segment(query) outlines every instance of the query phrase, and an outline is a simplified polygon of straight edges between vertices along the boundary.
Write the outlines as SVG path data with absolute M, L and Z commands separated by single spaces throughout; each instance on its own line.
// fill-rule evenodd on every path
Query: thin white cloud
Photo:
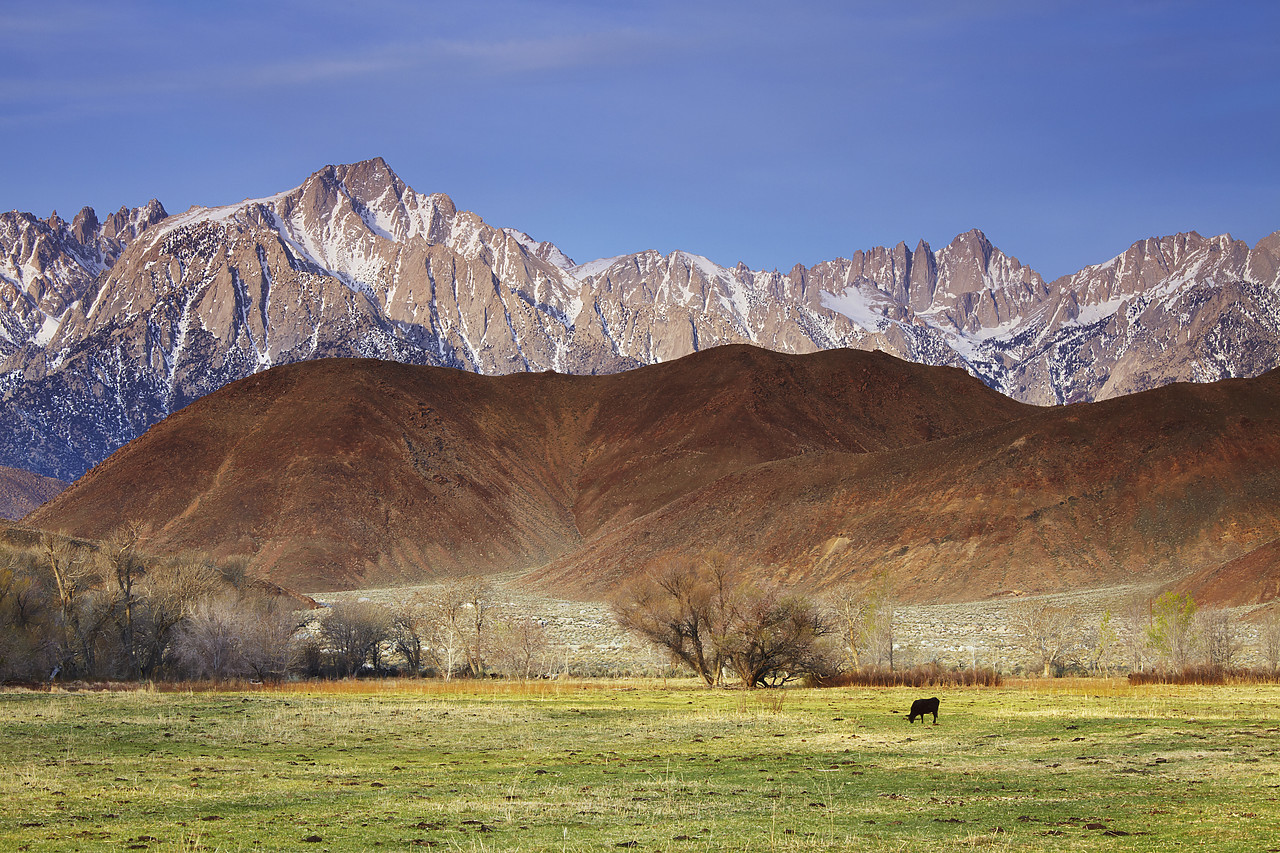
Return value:
M 403 70 L 412 67 L 415 63 L 405 58 L 396 58 L 382 54 L 341 59 L 327 58 L 306 58 L 239 69 L 218 75 L 221 82 L 218 87 L 228 89 L 257 88 L 284 88 L 355 79 Z
M 41 3 L 25 10 L 0 9 L 0 42 L 35 37 L 62 36 L 93 31 L 102 25 L 106 18 L 106 10 L 102 4 Z
M 475 69 L 494 74 L 510 74 L 578 68 L 590 68 L 643 61 L 661 49 L 655 34 L 629 29 L 601 32 L 593 32 L 536 39 L 509 39 L 501 41 L 471 40 L 443 40 L 430 43 L 426 47 L 437 56 L 471 64 Z
M 663 48 L 654 35 L 630 29 L 537 38 L 493 40 L 473 39 L 434 39 L 416 43 L 393 43 L 363 50 L 347 57 L 311 56 L 253 64 L 238 63 L 198 68 L 168 68 L 158 71 L 111 73 L 30 79 L 18 76 L 0 76 L 0 125 L 39 124 L 85 116 L 154 108 L 156 99 L 226 93 L 283 90 L 393 76 L 398 78 L 415 71 L 474 79 L 523 75 L 538 72 L 583 69 L 642 62 Z

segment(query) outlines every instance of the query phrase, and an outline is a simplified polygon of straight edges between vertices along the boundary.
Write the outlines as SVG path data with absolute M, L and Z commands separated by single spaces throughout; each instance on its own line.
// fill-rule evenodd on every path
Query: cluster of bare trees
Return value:
M 283 679 L 293 668 L 297 652 L 296 636 L 300 619 L 292 601 L 278 596 L 262 597 L 226 592 L 200 598 L 188 607 L 185 618 L 178 628 L 174 645 L 173 672 L 187 677 L 218 680 L 236 678 L 248 678 L 260 681 L 277 681 Z
M 894 668 L 895 617 L 896 611 L 891 582 L 887 575 L 877 575 L 867 586 L 846 585 L 835 590 L 829 597 L 832 616 L 840 635 L 839 647 L 843 656 L 842 664 L 846 670 L 853 671 L 871 668 Z
M 673 661 L 690 669 L 709 686 L 721 686 L 735 679 L 742 687 L 778 686 L 803 677 L 821 683 L 837 683 L 853 674 L 876 677 L 871 683 L 894 683 L 883 679 L 894 674 L 897 607 L 890 578 L 882 573 L 865 582 L 841 585 L 820 599 L 770 583 L 753 582 L 731 566 L 723 555 L 713 554 L 701 559 L 663 562 L 624 589 L 614 602 L 614 613 L 622 625 L 670 655 Z
M 368 673 L 480 678 L 495 675 L 524 679 L 551 674 L 551 644 L 545 623 L 527 615 L 505 615 L 482 578 L 460 579 L 386 605 L 366 600 L 339 602 L 308 616 L 293 599 L 266 591 L 248 578 L 244 561 L 216 561 L 198 553 L 157 559 L 140 550 L 147 531 L 129 524 L 99 543 L 44 533 L 24 547 L 0 546 L 0 680 L 205 678 L 275 680 L 294 672 L 342 677 Z M 888 577 L 838 589 L 822 601 L 776 584 L 750 581 L 721 555 L 662 564 L 629 585 L 613 601 L 617 620 L 712 686 L 736 682 L 748 688 L 779 685 L 801 678 L 894 669 L 896 607 Z M 1025 604 L 1011 613 L 1008 627 L 1030 670 L 1049 677 L 1067 672 L 1180 672 L 1196 666 L 1228 671 L 1239 666 L 1243 646 L 1241 626 L 1226 611 L 1202 609 L 1186 594 L 1166 593 L 1154 598 L 1136 597 L 1096 617 L 1043 602 Z M 1280 670 L 1280 616 L 1278 612 L 1256 628 L 1257 648 L 1272 673 Z
M 0 681 L 188 678 L 278 680 L 291 673 L 345 677 L 365 673 L 484 677 L 493 674 L 526 679 L 548 673 L 550 654 L 546 625 L 526 615 L 497 619 L 494 597 L 485 582 L 472 578 L 443 585 L 435 595 L 417 594 L 389 607 L 365 600 L 338 603 L 309 614 L 297 600 L 262 589 L 248 578 L 244 560 L 216 561 L 198 553 L 157 559 L 140 550 L 146 530 L 130 524 L 98 543 L 44 533 L 32 547 L 0 547 Z
M 471 578 L 445 583 L 433 594 L 417 593 L 388 606 L 371 601 L 337 602 L 327 608 L 307 642 L 308 669 L 314 673 L 347 676 L 367 672 L 381 674 L 434 675 L 446 679 L 498 675 L 525 679 L 548 674 L 550 645 L 545 624 L 529 616 L 498 618 L 491 588 L 482 579 Z
M 625 588 L 615 600 L 615 613 L 621 624 L 660 648 L 698 675 L 708 686 L 723 685 L 729 677 L 735 678 L 745 687 L 774 686 L 809 675 L 825 673 L 832 668 L 832 645 L 828 640 L 834 629 L 829 615 L 814 599 L 776 585 L 750 582 L 731 569 L 724 557 L 712 556 L 701 560 L 666 563 Z
M 1226 610 L 1199 608 L 1193 598 L 1186 594 L 1167 592 L 1153 598 L 1137 596 L 1125 601 L 1117 612 L 1107 610 L 1091 621 L 1072 609 L 1046 604 L 1029 604 L 1014 612 L 1010 621 L 1015 637 L 1028 656 L 1029 667 L 1048 677 L 1073 670 L 1109 675 L 1118 668 L 1134 673 L 1152 670 L 1180 672 L 1196 666 L 1229 671 L 1239 666 L 1243 645 L 1240 626 Z M 1260 651 L 1270 671 L 1280 669 L 1280 619 L 1273 615 L 1259 630 Z
M 126 525 L 98 544 L 45 533 L 32 548 L 5 548 L 0 554 L 0 679 L 31 680 L 98 678 L 147 679 L 176 675 L 277 674 L 297 619 L 272 596 L 257 592 L 247 582 L 243 561 L 215 561 L 200 553 L 153 559 L 138 548 L 146 531 L 136 525 Z
M 828 683 L 851 673 L 893 672 L 897 609 L 889 577 L 877 576 L 868 583 L 833 589 L 823 602 L 775 585 L 749 582 L 719 554 L 697 560 L 673 560 L 658 565 L 622 590 L 613 603 L 618 621 L 697 675 L 710 687 L 736 681 L 747 688 L 776 685 L 813 675 Z M 1037 601 L 1012 610 L 1008 620 L 1012 641 L 1023 655 L 1027 670 L 1049 677 L 1074 672 L 1108 675 L 1121 671 L 1183 672 L 1198 666 L 1224 672 L 1238 669 L 1244 648 L 1241 626 L 1228 611 L 1201 608 L 1186 594 L 1166 593 L 1154 598 L 1136 597 L 1092 619 L 1076 610 Z M 1270 673 L 1280 672 L 1280 615 L 1279 611 L 1257 627 L 1258 649 Z

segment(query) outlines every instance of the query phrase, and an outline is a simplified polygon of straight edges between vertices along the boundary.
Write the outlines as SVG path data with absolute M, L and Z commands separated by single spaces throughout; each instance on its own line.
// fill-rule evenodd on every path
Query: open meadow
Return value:
M 25 851 L 456 850 L 464 851 L 709 850 L 1280 850 L 1280 725 L 1275 718 L 1279 687 L 1132 687 L 1122 680 L 1029 681 L 993 689 L 793 689 L 749 692 L 699 689 L 690 682 L 347 682 L 232 691 L 0 692 L 0 849 Z M 940 725 L 908 725 L 905 714 L 913 697 L 941 696 Z

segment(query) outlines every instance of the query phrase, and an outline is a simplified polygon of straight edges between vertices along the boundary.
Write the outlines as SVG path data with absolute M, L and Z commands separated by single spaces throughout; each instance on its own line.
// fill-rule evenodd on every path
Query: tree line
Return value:
M 935 663 L 897 660 L 899 617 L 890 578 L 882 573 L 862 583 L 837 586 L 819 597 L 754 579 L 734 569 L 722 554 L 695 559 L 671 560 L 657 565 L 623 588 L 613 603 L 619 623 L 661 649 L 712 687 L 734 682 L 748 688 L 779 685 L 799 678 L 825 684 L 858 682 L 872 685 L 932 683 L 997 683 L 1000 677 L 993 668 L 975 678 L 973 672 L 946 672 Z M 1105 610 L 1093 620 L 1075 609 L 1033 602 L 1009 610 L 1006 636 L 1023 672 L 1050 677 L 1073 673 L 1111 676 L 1118 671 L 1162 676 L 1189 672 L 1241 673 L 1242 628 L 1227 610 L 1201 609 L 1188 594 L 1166 592 L 1156 597 L 1134 596 L 1118 611 Z M 1280 669 L 1280 613 L 1274 613 L 1259 626 L 1258 638 L 1265 667 L 1250 676 L 1272 678 Z
M 201 552 L 159 557 L 143 552 L 146 529 L 128 524 L 99 542 L 39 532 L 23 546 L 0 542 L 0 682 L 37 682 L 89 680 L 222 679 L 279 680 L 289 676 L 338 677 L 366 674 L 434 675 L 444 678 L 502 675 L 524 679 L 546 674 L 550 665 L 548 633 L 540 620 L 520 615 L 496 618 L 493 591 L 481 579 L 462 579 L 443 584 L 434 595 L 418 593 L 386 606 L 368 601 L 340 601 L 319 609 L 249 575 L 244 559 L 216 560 Z
M 527 614 L 503 615 L 491 587 L 481 578 L 456 579 L 384 604 L 365 599 L 339 601 L 317 608 L 251 577 L 244 559 L 219 560 L 197 553 L 158 557 L 144 553 L 145 527 L 128 524 L 99 542 L 35 532 L 24 546 L 0 542 L 0 681 L 203 679 L 277 680 L 290 676 L 347 677 L 365 674 L 481 678 L 495 675 L 525 679 L 552 674 L 553 645 L 544 621 Z M 771 687 L 801 680 L 828 684 L 856 677 L 866 684 L 937 683 L 946 674 L 933 662 L 911 675 L 897 653 L 900 611 L 888 576 L 828 590 L 822 598 L 745 572 L 722 554 L 658 563 L 623 587 L 611 602 L 617 623 L 710 686 Z M 1198 667 L 1230 672 L 1239 663 L 1242 643 L 1239 625 L 1226 612 L 1201 608 L 1187 595 L 1166 593 L 1155 598 L 1136 597 L 1094 618 L 1051 604 L 1031 603 L 1011 609 L 1006 632 L 1026 671 L 1044 675 L 1182 672 Z M 1280 668 L 1280 618 L 1272 617 L 1259 629 L 1260 648 L 1272 674 Z M 992 683 L 972 678 L 952 678 L 959 683 Z
M 361 674 L 431 676 L 449 680 L 456 677 L 481 678 L 496 675 L 512 678 L 527 679 L 551 674 L 551 644 L 544 621 L 525 614 L 496 616 L 498 603 L 490 586 L 483 579 L 472 577 L 449 581 L 435 587 L 431 593 L 416 592 L 387 605 L 363 599 L 336 602 L 324 608 L 314 627 L 302 640 L 300 669 L 304 674 L 343 677 Z
M 190 553 L 161 557 L 145 554 L 140 545 L 147 531 L 140 525 L 126 525 L 99 542 L 43 532 L 23 547 L 7 543 L 0 550 L 0 681 L 37 681 L 99 679 L 149 680 L 154 678 L 196 676 L 204 669 L 226 667 L 231 656 L 245 675 L 261 678 L 280 677 L 288 665 L 288 648 L 297 620 L 298 603 L 248 575 L 246 560 L 215 560 L 206 554 Z
M 1231 673 L 1241 671 L 1245 647 L 1243 626 L 1229 611 L 1217 608 L 1201 608 L 1190 594 L 1168 591 L 1155 596 L 1133 595 L 1114 608 L 1091 617 L 1069 608 L 1040 603 L 1015 608 L 1011 622 L 1014 637 L 1025 651 L 1027 668 L 1048 677 L 1073 672 L 1108 675 L 1119 672 L 1165 679 L 1182 673 Z M 1280 669 L 1280 611 L 1271 610 L 1256 625 L 1257 651 L 1263 667 L 1252 674 L 1272 676 Z

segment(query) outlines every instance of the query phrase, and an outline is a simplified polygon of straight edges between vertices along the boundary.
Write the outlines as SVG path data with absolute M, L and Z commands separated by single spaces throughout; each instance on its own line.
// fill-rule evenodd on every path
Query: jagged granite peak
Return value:
M 1139 241 L 1117 257 L 1053 282 L 1039 310 L 1011 335 L 989 340 L 983 348 L 984 354 L 1015 367 L 1005 391 L 1030 402 L 1058 403 L 1110 398 L 1178 381 L 1202 382 L 1258 375 L 1280 364 L 1280 283 L 1275 270 L 1280 251 L 1279 232 L 1262 239 L 1253 249 L 1227 235 L 1206 238 L 1191 232 Z
M 563 270 L 570 271 L 576 264 L 573 259 L 568 256 L 556 245 L 548 241 L 538 241 L 526 233 L 512 228 L 504 228 L 503 231 L 516 240 L 534 256 L 546 261 Z
M 938 274 L 937 261 L 928 243 L 921 238 L 911 257 L 910 275 L 906 285 L 906 292 L 901 295 L 901 301 L 905 302 L 915 310 L 920 310 L 931 305 L 936 291 Z
M 562 269 L 526 249 L 521 240 L 456 207 L 447 196 L 416 194 L 380 161 L 322 168 L 290 192 L 216 208 L 194 208 L 153 228 L 108 270 L 82 288 L 46 342 L 25 341 L 4 363 L 9 389 L 0 416 L 10 430 L 4 456 L 71 478 L 162 417 L 230 381 L 277 364 L 329 356 L 365 356 L 495 373 L 552 369 L 567 372 L 613 372 L 642 362 L 618 356 L 593 328 L 578 329 L 582 285 Z
M 0 218 L 0 463 L 70 480 L 167 414 L 237 378 L 280 364 L 330 356 L 371 357 L 495 374 L 518 372 L 611 373 L 725 344 L 751 344 L 793 354 L 833 348 L 878 349 L 920 363 L 961 367 L 1011 397 L 1041 405 L 1112 397 L 1173 381 L 1256 375 L 1280 363 L 1280 231 L 1251 248 L 1227 236 L 1204 238 L 1194 232 L 1140 241 L 1118 257 L 1049 283 L 974 229 L 935 251 L 925 242 L 878 247 L 783 273 L 722 266 L 696 253 L 645 251 L 577 264 L 556 246 L 514 228 L 495 228 L 442 194 L 422 194 L 409 187 L 381 158 L 319 169 L 298 186 L 272 196 L 167 217 L 159 202 L 99 219 L 88 209 L 70 223 L 13 212 Z
M 93 207 L 84 206 L 72 221 L 72 234 L 81 245 L 87 243 L 98 230 L 100 225 Z
M 148 228 L 168 216 L 161 204 L 154 199 L 142 208 L 123 208 L 100 223 L 93 209 L 85 206 L 68 225 L 54 210 L 46 220 L 18 211 L 0 214 L 0 360 L 9 358 L 26 345 L 45 346 L 52 338 L 70 305 L 82 298 L 102 272 L 112 267 L 126 246 Z

